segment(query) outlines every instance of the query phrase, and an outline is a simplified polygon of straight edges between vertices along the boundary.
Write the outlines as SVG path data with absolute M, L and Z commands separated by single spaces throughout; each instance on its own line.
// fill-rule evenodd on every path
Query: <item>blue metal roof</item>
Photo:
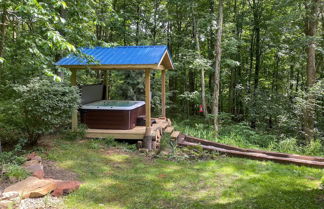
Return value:
M 159 64 L 160 61 L 164 54 L 168 50 L 166 45 L 160 45 L 158 46 L 130 46 L 110 47 L 112 48 L 105 47 L 85 48 L 81 48 L 80 51 L 85 54 L 92 56 L 96 63 L 90 63 L 84 58 L 78 57 L 72 54 L 71 54 L 55 63 L 57 65 L 69 66 L 70 65 L 87 65 L 91 64 L 112 65 L 129 65 L 152 64 Z

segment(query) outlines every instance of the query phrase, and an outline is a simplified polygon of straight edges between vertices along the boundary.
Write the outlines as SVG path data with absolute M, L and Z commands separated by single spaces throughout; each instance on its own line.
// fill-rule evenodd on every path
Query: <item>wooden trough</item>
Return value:
M 294 164 L 298 165 L 319 168 L 324 168 L 324 158 L 320 157 L 308 156 L 292 154 L 283 153 L 266 151 L 251 149 L 246 149 L 214 142 L 194 137 L 188 136 L 183 134 L 179 134 L 177 138 L 177 144 L 181 146 L 199 146 L 206 150 L 212 151 L 216 151 L 230 156 L 246 158 L 257 160 L 269 160 L 280 163 L 289 164 Z

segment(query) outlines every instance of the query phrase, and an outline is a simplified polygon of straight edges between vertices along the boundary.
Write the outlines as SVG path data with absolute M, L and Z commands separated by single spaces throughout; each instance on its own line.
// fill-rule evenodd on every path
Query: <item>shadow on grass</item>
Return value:
M 294 166 L 288 166 L 234 158 L 221 158 L 215 161 L 197 162 L 172 162 L 161 160 L 152 161 L 133 153 L 108 153 L 101 151 L 89 149 L 87 144 L 62 144 L 56 149 L 51 151 L 49 156 L 58 161 L 63 166 L 77 172 L 84 183 L 78 191 L 66 197 L 66 204 L 72 208 L 286 208 L 324 208 L 324 191 L 314 189 L 317 181 L 323 173 L 323 171 L 307 168 L 302 168 Z M 308 179 L 310 176 L 313 180 Z

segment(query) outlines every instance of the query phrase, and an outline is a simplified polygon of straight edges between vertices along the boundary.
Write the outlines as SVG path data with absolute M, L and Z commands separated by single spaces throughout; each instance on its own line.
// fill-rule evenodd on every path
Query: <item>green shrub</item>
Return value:
M 20 122 L 18 118 L 18 108 L 14 101 L 12 100 L 8 100 L 6 101 L 1 101 L 0 104 L 0 139 L 2 143 L 2 144 L 13 145 L 17 143 L 21 138 L 25 138 L 25 134 L 23 133 L 19 127 L 21 126 Z
M 95 140 L 90 140 L 88 144 L 90 149 L 96 149 L 94 150 L 100 149 L 101 146 L 99 141 Z
M 304 153 L 308 155 L 319 155 L 323 153 L 324 153 L 323 147 L 320 141 L 321 140 L 312 140 L 304 149 Z
M 13 113 L 16 119 L 13 125 L 27 135 L 29 144 L 35 144 L 42 135 L 52 132 L 61 127 L 68 124 L 71 114 L 72 109 L 77 108 L 79 104 L 80 100 L 78 89 L 74 87 L 71 87 L 64 83 L 59 83 L 52 80 L 36 78 L 32 80 L 29 84 L 25 85 L 15 86 L 16 96 L 14 103 L 17 112 Z
M 108 147 L 117 147 L 118 146 L 118 142 L 112 137 L 108 137 L 108 138 L 103 139 L 104 144 Z
M 16 164 L 5 164 L 3 167 L 2 172 L 4 173 L 4 177 L 8 179 L 12 182 L 19 181 L 25 179 L 28 175 L 28 174 L 25 169 L 24 169 L 20 166 Z
M 63 134 L 63 139 L 71 141 L 74 141 L 75 140 L 84 138 L 86 133 L 86 126 L 81 124 L 78 128 L 77 130 L 73 130 L 69 129 L 64 131 Z
M 15 148 L 10 151 L 6 152 L 0 152 L 0 165 L 9 164 L 9 163 L 13 164 L 17 164 L 19 165 L 25 162 L 25 157 L 23 157 L 23 153 L 24 155 L 25 153 L 22 148 L 25 145 L 26 141 L 21 139 L 14 147 Z
M 321 181 L 320 188 L 324 190 L 324 175 L 321 179 Z

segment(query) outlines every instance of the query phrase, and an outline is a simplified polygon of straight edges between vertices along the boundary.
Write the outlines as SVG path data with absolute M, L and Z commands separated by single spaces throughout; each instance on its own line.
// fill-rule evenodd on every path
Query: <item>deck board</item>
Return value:
M 87 138 L 103 138 L 112 137 L 118 139 L 143 139 L 145 134 L 145 126 L 136 126 L 135 128 L 129 130 L 125 130 L 105 129 L 88 129 L 86 135 Z
M 105 138 L 112 137 L 116 139 L 126 139 L 141 140 L 144 138 L 146 127 L 144 126 L 136 126 L 135 128 L 127 130 L 111 129 L 87 129 L 86 134 L 86 138 Z M 159 126 L 163 129 L 164 129 L 167 123 L 165 120 L 161 119 L 156 119 L 157 123 L 152 126 L 152 127 L 155 131 Z

